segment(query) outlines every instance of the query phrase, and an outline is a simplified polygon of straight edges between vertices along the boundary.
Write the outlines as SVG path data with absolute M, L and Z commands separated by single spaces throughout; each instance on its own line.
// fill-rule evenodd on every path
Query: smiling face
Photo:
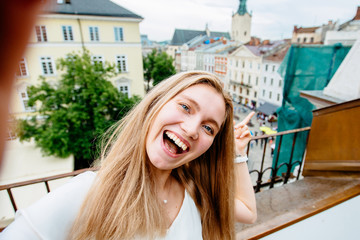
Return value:
M 225 102 L 221 94 L 216 91 L 213 87 L 205 84 L 198 84 L 190 87 L 181 92 L 164 105 L 152 123 L 146 141 L 146 152 L 152 164 L 157 168 L 163 170 L 168 170 L 176 168 L 195 159 L 208 150 L 220 128 L 225 118 Z

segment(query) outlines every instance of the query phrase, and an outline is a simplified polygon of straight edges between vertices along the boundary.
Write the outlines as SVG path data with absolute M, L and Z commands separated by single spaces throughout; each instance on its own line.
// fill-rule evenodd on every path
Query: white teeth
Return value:
M 183 149 L 184 152 L 187 148 L 186 144 L 181 141 L 176 135 L 172 133 L 166 132 L 166 135 L 175 142 L 176 145 Z

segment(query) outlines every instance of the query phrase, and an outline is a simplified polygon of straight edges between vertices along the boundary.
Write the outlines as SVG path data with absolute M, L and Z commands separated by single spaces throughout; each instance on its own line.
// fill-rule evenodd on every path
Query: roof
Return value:
M 278 108 L 280 107 L 273 104 L 266 102 L 265 103 L 261 105 L 261 106 L 257 108 L 257 111 L 261 112 L 267 115 L 274 115 L 272 114 L 276 113 L 277 108 Z
M 69 4 L 65 3 L 61 4 L 57 4 L 55 0 L 50 0 L 50 4 L 45 5 L 43 11 L 47 13 L 67 14 L 86 15 L 106 16 L 115 17 L 122 17 L 131 18 L 144 19 L 142 17 L 120 6 L 109 0 L 71 0 Z
M 238 7 L 237 13 L 240 15 L 245 15 L 245 14 L 249 12 L 247 12 L 246 1 L 248 0 L 240 0 L 239 9 Z
M 281 62 L 283 60 L 291 45 L 289 44 L 286 45 L 286 46 L 282 48 L 268 56 L 267 56 L 263 59 L 276 62 Z
M 305 28 L 302 27 L 298 28 L 294 31 L 297 33 L 313 33 L 320 27 L 307 27 Z
M 192 30 L 179 29 L 175 29 L 175 31 L 172 39 L 170 45 L 182 45 L 195 38 L 196 37 L 201 35 L 204 36 L 206 35 L 206 31 Z M 210 32 L 210 37 L 224 37 L 228 39 L 230 39 L 230 34 L 226 32 Z

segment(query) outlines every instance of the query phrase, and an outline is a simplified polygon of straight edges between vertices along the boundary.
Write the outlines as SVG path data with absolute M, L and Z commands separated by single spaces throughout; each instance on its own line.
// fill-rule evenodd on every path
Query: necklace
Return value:
M 170 191 L 172 183 L 172 182 L 170 178 L 170 184 L 168 192 L 167 196 L 168 195 L 167 197 L 169 197 L 170 193 Z M 167 199 L 163 199 L 163 203 L 166 204 L 167 204 L 168 200 Z

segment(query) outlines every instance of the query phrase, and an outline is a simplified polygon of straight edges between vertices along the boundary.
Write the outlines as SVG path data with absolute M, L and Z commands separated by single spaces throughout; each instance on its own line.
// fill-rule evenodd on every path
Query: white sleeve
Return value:
M 46 240 L 61 240 L 66 239 L 83 201 L 96 176 L 95 172 L 85 172 L 73 178 L 66 184 L 51 192 L 27 208 L 17 211 L 15 219 L 4 231 L 0 233 L 0 240 L 14 239 L 19 240 L 25 239 L 28 240 Z

